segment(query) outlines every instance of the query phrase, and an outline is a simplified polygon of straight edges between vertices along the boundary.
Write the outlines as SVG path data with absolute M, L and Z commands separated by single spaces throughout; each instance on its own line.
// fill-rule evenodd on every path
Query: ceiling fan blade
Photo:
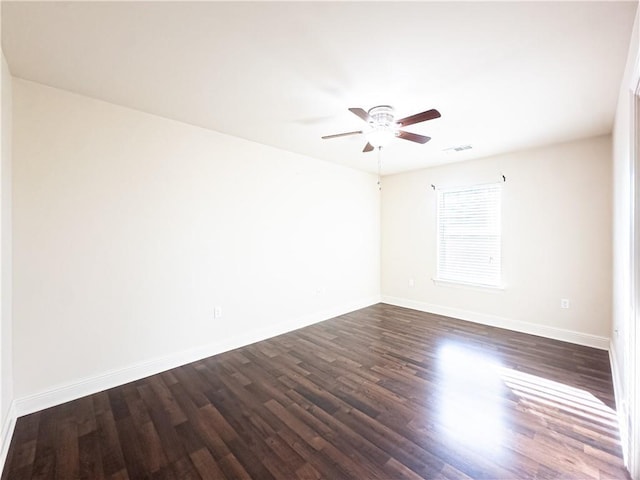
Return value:
M 441 117 L 441 115 L 436 109 L 433 109 L 420 113 L 398 120 L 397 123 L 402 127 Z
M 321 137 L 323 139 L 329 139 L 341 137 L 354 135 L 361 134 L 364 132 L 362 131 L 351 131 L 353 132 L 348 132 L 336 134 L 329 135 Z
M 371 119 L 366 111 L 361 108 L 349 108 L 349 112 L 350 111 L 359 117 L 363 120 L 368 123 L 372 120 Z
M 369 152 L 374 150 L 374 146 L 369 143 L 367 143 L 364 148 L 363 151 L 364 152 Z
M 399 131 L 397 137 L 414 142 L 418 143 L 423 144 L 427 142 L 432 138 L 430 137 L 421 135 L 404 131 Z

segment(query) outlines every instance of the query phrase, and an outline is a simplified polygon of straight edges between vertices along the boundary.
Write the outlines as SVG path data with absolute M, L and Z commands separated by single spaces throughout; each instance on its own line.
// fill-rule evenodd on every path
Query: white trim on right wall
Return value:
M 626 369 L 627 375 L 627 392 L 626 405 L 628 409 L 627 415 L 628 423 L 621 426 L 621 430 L 627 430 L 627 456 L 628 468 L 632 478 L 636 480 L 640 480 L 640 351 L 640 301 L 640 130 L 640 52 L 636 58 L 635 66 L 632 77 L 631 113 L 631 122 L 630 142 L 633 173 L 632 185 L 633 191 L 632 197 L 633 201 L 632 208 L 633 213 L 632 236 L 633 241 L 631 283 L 632 314 L 628 327 L 627 352 L 628 365 Z
M 624 462 L 633 480 L 640 480 L 640 351 L 640 253 L 640 51 L 636 47 L 628 61 L 625 77 L 621 86 L 620 97 L 617 116 L 621 123 L 614 131 L 614 136 L 619 132 L 621 138 L 618 150 L 614 149 L 614 165 L 619 154 L 624 176 L 622 181 L 629 189 L 620 206 L 627 210 L 618 227 L 624 237 L 613 248 L 627 248 L 628 260 L 619 266 L 616 278 L 623 278 L 618 287 L 621 299 L 618 305 L 618 315 L 614 320 L 614 332 L 610 352 L 613 381 Z M 640 25 L 640 11 L 636 16 L 636 23 L 631 42 L 632 49 L 638 38 Z M 617 226 L 614 220 L 614 235 Z M 617 311 L 614 303 L 614 316 Z

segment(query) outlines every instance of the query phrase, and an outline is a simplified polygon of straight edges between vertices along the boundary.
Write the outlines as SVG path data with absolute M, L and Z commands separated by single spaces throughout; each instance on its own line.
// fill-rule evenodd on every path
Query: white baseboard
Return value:
M 611 342 L 609 352 L 615 401 L 616 405 L 616 410 L 619 429 L 623 455 L 625 466 L 628 466 L 629 457 L 628 444 L 628 419 L 627 407 L 623 390 L 622 385 L 621 371 L 620 371 L 615 348 L 613 342 Z
M 544 325 L 530 323 L 497 316 L 438 305 L 430 304 L 413 300 L 383 295 L 381 302 L 434 314 L 442 315 L 477 323 L 535 335 L 581 345 L 592 347 L 608 351 L 610 338 Z
M 2 474 L 7 457 L 17 418 L 15 406 L 15 402 L 12 402 L 9 407 L 7 416 L 1 426 L 0 433 L 0 477 Z
M 179 366 L 276 336 L 303 327 L 379 303 L 380 297 L 372 297 L 311 314 L 257 330 L 238 336 L 187 350 L 173 353 L 169 355 L 143 362 L 120 369 L 103 372 L 99 374 L 59 385 L 41 392 L 15 399 L 15 411 L 18 416 L 22 416 L 111 388 L 144 378 Z

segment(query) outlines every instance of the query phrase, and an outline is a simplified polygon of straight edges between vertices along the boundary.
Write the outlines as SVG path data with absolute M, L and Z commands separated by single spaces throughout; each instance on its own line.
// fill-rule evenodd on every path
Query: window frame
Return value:
M 503 235 L 502 212 L 503 182 L 491 182 L 493 183 L 474 184 L 444 188 L 434 188 L 436 193 L 436 273 L 432 280 L 437 285 L 456 287 L 463 287 L 481 290 L 504 290 L 503 261 L 503 250 L 502 239 Z M 472 190 L 491 189 L 496 187 L 498 191 L 497 213 L 496 215 L 498 223 L 498 248 L 500 265 L 498 269 L 498 277 L 496 283 L 484 283 L 476 282 L 471 279 L 467 280 L 459 278 L 455 279 L 451 278 L 443 278 L 441 275 L 441 255 L 442 243 L 441 221 L 442 209 L 441 203 L 444 194 L 455 192 L 462 192 Z

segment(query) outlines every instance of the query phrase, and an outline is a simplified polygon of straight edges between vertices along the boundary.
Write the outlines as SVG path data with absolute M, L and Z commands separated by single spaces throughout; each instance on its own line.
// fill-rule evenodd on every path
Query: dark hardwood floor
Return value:
M 2 479 L 278 479 L 469 479 L 628 478 L 622 465 L 608 356 L 602 351 L 381 304 L 20 418 L 13 439 Z

